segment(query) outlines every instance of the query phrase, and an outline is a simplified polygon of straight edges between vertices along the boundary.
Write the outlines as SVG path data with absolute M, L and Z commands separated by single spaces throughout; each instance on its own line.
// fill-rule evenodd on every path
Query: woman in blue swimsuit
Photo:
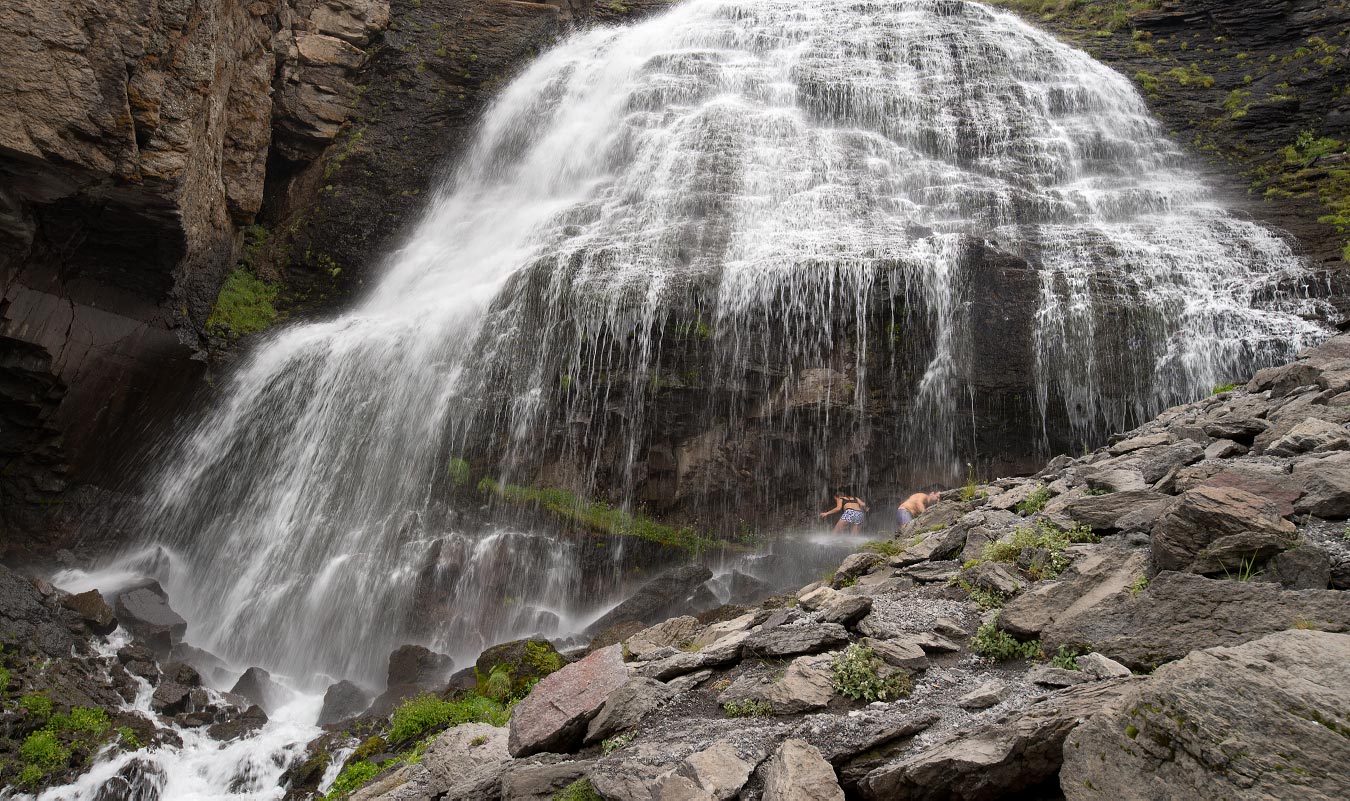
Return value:
M 836 502 L 834 508 L 821 514 L 820 518 L 826 518 L 831 515 L 842 510 L 842 514 L 833 529 L 834 534 L 842 532 L 845 526 L 852 526 L 852 534 L 859 534 L 865 518 L 864 513 L 869 510 L 866 502 L 859 498 L 854 496 L 837 493 L 834 498 Z

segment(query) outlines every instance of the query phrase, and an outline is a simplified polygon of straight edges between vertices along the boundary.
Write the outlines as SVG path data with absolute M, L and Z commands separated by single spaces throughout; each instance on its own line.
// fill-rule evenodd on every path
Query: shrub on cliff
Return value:
M 887 673 L 888 667 L 870 648 L 855 643 L 835 656 L 831 664 L 831 678 L 834 689 L 842 695 L 856 700 L 873 701 L 893 700 L 908 694 L 913 687 L 908 673 L 898 670 Z

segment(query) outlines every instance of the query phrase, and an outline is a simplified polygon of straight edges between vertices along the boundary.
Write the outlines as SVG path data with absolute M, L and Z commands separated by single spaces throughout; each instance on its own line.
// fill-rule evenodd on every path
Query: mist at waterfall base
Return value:
M 1007 14 L 957 0 L 692 0 L 629 28 L 580 31 L 546 53 L 507 86 L 484 118 L 475 143 L 366 299 L 336 319 L 285 327 L 260 342 L 224 388 L 214 409 L 166 450 L 140 522 L 146 541 L 106 570 L 151 573 L 189 623 L 188 640 L 239 667 L 263 666 L 310 693 L 341 677 L 379 688 L 390 649 L 417 640 L 466 664 L 486 645 L 532 634 L 567 638 L 608 609 L 642 577 L 633 569 L 651 544 L 617 535 L 577 536 L 575 524 L 511 506 L 509 487 L 549 487 L 629 512 L 650 504 L 710 529 L 731 529 L 764 508 L 808 506 L 839 484 L 897 493 L 908 483 L 963 476 L 980 434 L 981 342 L 1017 336 L 989 329 L 987 282 L 1013 261 L 1035 281 L 1024 421 L 1028 443 L 1088 442 L 1294 353 L 1324 336 L 1304 265 L 1279 236 L 1224 211 L 1124 78 Z M 724 571 L 755 556 L 725 548 L 704 555 Z M 802 544 L 759 530 L 769 549 Z

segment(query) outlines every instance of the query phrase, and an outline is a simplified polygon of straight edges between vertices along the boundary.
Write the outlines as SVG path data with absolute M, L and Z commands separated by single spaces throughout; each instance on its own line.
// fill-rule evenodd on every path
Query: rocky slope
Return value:
M 560 654 L 545 640 L 496 645 L 454 676 L 448 660 L 414 645 L 391 653 L 388 687 L 378 699 L 345 681 L 330 687 L 323 716 L 329 732 L 296 756 L 284 779 L 290 798 L 313 798 L 326 774 L 330 797 L 397 799 L 706 799 L 1171 798 L 1181 789 L 1203 798 L 1342 798 L 1350 788 L 1342 767 L 1350 758 L 1346 687 L 1350 682 L 1350 335 L 1343 335 L 1239 387 L 1175 409 L 1081 458 L 1058 457 L 1038 475 L 956 489 L 897 534 L 847 558 L 833 574 L 790 595 L 673 618 L 667 601 L 707 578 L 705 571 L 663 578 L 606 617 L 589 647 Z M 39 787 L 79 772 L 101 741 L 126 750 L 170 741 L 184 727 L 210 726 L 223 739 L 248 735 L 276 701 L 266 673 L 251 669 L 223 695 L 196 686 L 215 680 L 213 656 L 181 644 L 182 625 L 154 586 L 125 590 L 111 609 L 95 593 L 72 597 L 5 572 L 0 575 L 0 613 L 6 635 L 4 713 L 9 723 L 7 778 Z M 128 672 L 154 681 L 155 720 L 125 710 Z M 43 731 L 53 732 L 60 761 L 37 762 L 23 745 Z M 91 715 L 104 709 L 97 735 L 68 723 Z M 52 709 L 34 709 L 34 692 L 55 701 Z M 89 646 L 120 623 L 111 645 Z

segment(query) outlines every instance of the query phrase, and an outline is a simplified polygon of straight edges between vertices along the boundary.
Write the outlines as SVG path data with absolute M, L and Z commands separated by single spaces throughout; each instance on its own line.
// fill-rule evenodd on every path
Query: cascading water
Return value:
M 338 319 L 287 327 L 263 341 L 226 387 L 219 406 L 167 456 L 145 513 L 148 538 L 171 556 L 155 570 L 191 626 L 188 639 L 240 665 L 258 664 L 314 683 L 345 677 L 379 686 L 388 650 L 417 634 L 464 661 L 485 644 L 537 632 L 563 635 L 604 609 L 582 577 L 582 546 L 481 507 L 496 487 L 537 484 L 630 506 L 645 501 L 713 526 L 747 521 L 791 492 L 956 476 L 979 447 L 979 411 L 1007 396 L 1023 404 L 1011 427 L 1026 429 L 1026 458 L 1067 441 L 1084 442 L 1290 353 L 1323 335 L 1298 299 L 1303 268 L 1285 243 L 1259 226 L 1225 214 L 1124 78 L 1009 15 L 960 0 L 692 0 L 635 27 L 582 31 L 546 54 L 508 86 L 486 116 L 475 145 L 368 298 Z M 987 342 L 1020 341 L 1031 353 L 1005 396 L 986 393 Z M 422 622 L 414 587 L 430 582 L 453 617 Z

